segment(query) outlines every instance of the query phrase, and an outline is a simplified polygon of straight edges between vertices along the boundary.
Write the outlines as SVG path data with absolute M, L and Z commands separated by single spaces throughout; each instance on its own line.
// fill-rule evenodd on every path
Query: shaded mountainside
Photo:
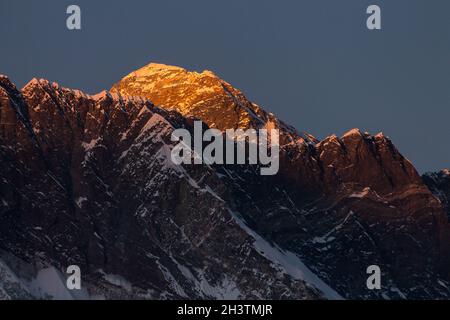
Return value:
M 39 279 L 39 274 L 50 269 L 63 270 L 70 264 L 79 265 L 83 271 L 83 281 L 90 297 L 123 298 L 250 298 L 254 299 L 279 298 L 303 299 L 321 297 L 322 293 L 311 284 L 307 284 L 300 278 L 307 269 L 302 266 L 285 266 L 260 252 L 257 245 L 265 245 L 273 249 L 273 253 L 283 254 L 262 240 L 257 243 L 253 235 L 241 227 L 240 219 L 227 202 L 226 188 L 222 176 L 207 166 L 176 167 L 170 161 L 170 136 L 173 128 L 190 127 L 189 121 L 174 112 L 167 112 L 142 99 L 125 99 L 105 92 L 93 97 L 52 84 L 44 80 L 33 80 L 19 93 L 6 78 L 2 78 L 0 94 L 0 120 L 3 125 L 0 132 L 2 174 L 0 188 L 0 241 L 2 249 L 36 269 L 28 278 Z M 19 280 L 26 289 L 21 295 L 26 296 L 37 285 L 27 285 L 31 280 Z M 19 295 L 6 284 L 3 289 L 11 298 Z M 24 275 L 13 275 L 9 278 L 20 278 Z
M 428 173 L 422 176 L 425 183 L 436 197 L 440 200 L 442 204 L 446 209 L 448 217 L 450 217 L 450 170 L 446 169 L 436 173 Z
M 210 72 L 196 73 L 177 67 L 151 64 L 126 77 L 107 92 L 91 96 L 41 80 L 33 80 L 20 91 L 4 76 L 0 80 L 0 296 L 14 298 L 53 295 L 44 280 L 50 278 L 56 287 L 61 285 L 62 272 L 69 264 L 78 264 L 83 271 L 84 297 L 129 298 L 233 298 L 254 299 L 387 298 L 449 298 L 450 230 L 442 199 L 436 198 L 410 163 L 382 133 L 374 136 L 355 129 L 341 137 L 331 136 L 320 142 L 310 134 L 299 132 L 248 100 L 242 93 Z M 175 128 L 192 129 L 194 119 L 201 119 L 207 126 L 223 130 L 233 128 L 278 128 L 281 133 L 280 173 L 275 176 L 261 176 L 256 166 L 174 166 L 170 160 L 171 134 Z M 382 290 L 368 290 L 366 268 L 375 264 L 382 269 Z

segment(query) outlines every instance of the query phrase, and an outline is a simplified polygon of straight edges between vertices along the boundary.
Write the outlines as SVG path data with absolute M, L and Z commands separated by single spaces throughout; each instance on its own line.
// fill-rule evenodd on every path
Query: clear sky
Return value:
M 210 69 L 242 91 L 251 99 L 295 127 L 321 138 L 334 133 L 340 135 L 354 126 L 374 134 L 381 130 L 390 137 L 403 154 L 413 162 L 420 172 L 450 167 L 450 0 L 391 0 L 387 1 L 345 0 L 223 0 L 153 0 L 149 1 L 85 0 L 0 0 L 0 73 L 8 75 L 20 88 L 33 77 L 46 78 L 65 86 L 95 93 L 108 88 L 128 73 L 150 62 L 172 64 L 195 70 Z M 82 31 L 69 31 L 66 27 L 66 7 L 77 3 L 82 9 Z M 369 31 L 366 27 L 366 8 L 371 4 L 380 5 L 382 12 L 382 31 Z

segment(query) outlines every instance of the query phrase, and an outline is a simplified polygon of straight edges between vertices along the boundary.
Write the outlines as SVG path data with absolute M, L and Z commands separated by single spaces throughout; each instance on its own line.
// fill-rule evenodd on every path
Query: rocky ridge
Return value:
M 376 298 L 448 298 L 450 233 L 444 202 L 426 179 L 419 176 L 410 162 L 401 155 L 389 138 L 380 133 L 375 136 L 353 129 L 341 137 L 330 136 L 320 142 L 310 134 L 299 132 L 248 100 L 242 93 L 209 71 L 196 73 L 177 67 L 151 64 L 126 77 L 107 92 L 92 96 L 35 78 L 19 92 L 5 76 L 0 78 L 0 210 L 1 268 L 4 273 L 2 291 L 5 297 L 36 297 L 42 290 L 42 282 L 31 280 L 50 274 L 53 280 L 70 264 L 80 264 L 86 278 L 86 295 L 92 298 L 226 298 L 259 299 Z M 254 166 L 175 166 L 170 162 L 171 132 L 176 128 L 192 129 L 194 119 L 201 119 L 207 126 L 223 130 L 230 128 L 278 128 L 282 137 L 280 173 L 273 177 L 262 177 Z M 366 288 L 366 267 L 375 264 L 380 265 L 383 275 L 383 290 L 373 291 Z M 11 261 L 29 271 L 18 275 L 11 271 Z

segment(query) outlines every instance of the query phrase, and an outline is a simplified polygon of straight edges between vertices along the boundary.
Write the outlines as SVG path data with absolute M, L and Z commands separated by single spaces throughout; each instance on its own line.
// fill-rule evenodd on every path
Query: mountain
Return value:
M 126 76 L 112 87 L 111 91 L 124 96 L 144 97 L 167 110 L 176 110 L 184 116 L 191 116 L 201 120 L 209 126 L 223 131 L 232 128 L 275 128 L 280 130 L 282 147 L 285 151 L 280 167 L 297 185 L 301 184 L 304 191 L 315 193 L 326 191 L 334 193 L 340 184 L 357 183 L 364 187 L 369 186 L 382 193 L 389 193 L 410 184 L 421 184 L 421 179 L 410 162 L 401 156 L 390 140 L 381 133 L 373 137 L 356 129 L 351 130 L 340 139 L 333 135 L 320 142 L 312 135 L 304 132 L 300 133 L 294 128 L 286 124 L 247 99 L 243 93 L 233 87 L 210 71 L 200 73 L 187 71 L 183 68 L 152 63 Z
M 448 278 L 449 228 L 442 204 L 430 191 L 411 163 L 400 154 L 390 139 L 381 133 L 374 136 L 356 129 L 351 130 L 339 138 L 335 134 L 320 141 L 307 133 L 300 133 L 248 100 L 241 92 L 209 71 L 201 73 L 190 72 L 182 68 L 151 63 L 125 77 L 110 89 L 127 97 L 136 95 L 150 99 L 165 108 L 172 108 L 184 115 L 200 119 L 212 127 L 222 130 L 232 127 L 275 127 L 281 130 L 280 173 L 265 184 L 272 186 L 283 186 L 295 207 L 284 212 L 285 204 L 271 197 L 271 191 L 252 186 L 250 178 L 240 187 L 255 200 L 246 204 L 246 199 L 242 203 L 245 217 L 255 230 L 283 248 L 291 250 L 305 259 L 314 270 L 341 292 L 353 292 L 347 297 L 395 297 L 425 297 L 447 295 L 447 287 L 439 284 Z M 366 267 L 377 263 L 384 272 L 389 289 L 384 292 L 368 292 L 364 282 L 367 278 Z M 206 85 L 215 89 L 209 93 L 204 89 Z M 188 95 L 190 104 L 183 104 Z M 429 286 L 437 292 L 431 293 Z M 228 121 L 233 114 L 233 122 Z
M 20 91 L 3 75 L 0 80 L 0 297 L 36 297 L 149 299 L 201 298 L 280 299 L 351 299 L 450 298 L 450 228 L 444 204 L 425 177 L 420 177 L 410 162 L 401 155 L 389 138 L 382 134 L 372 135 L 353 129 L 341 137 L 331 136 L 321 141 L 286 124 L 247 99 L 244 94 L 211 72 L 195 73 L 178 67 L 150 64 L 119 81 L 111 90 L 92 96 L 35 78 Z M 256 165 L 175 165 L 170 161 L 171 133 L 179 127 L 192 131 L 195 119 L 222 131 L 233 128 L 278 128 L 281 134 L 280 171 L 276 176 L 261 176 Z M 64 269 L 73 264 L 81 266 L 84 291 L 74 293 L 64 290 Z M 382 290 L 368 290 L 366 268 L 378 264 L 382 272 Z
M 192 121 L 174 112 L 166 111 L 143 99 L 125 98 L 106 92 L 93 96 L 60 87 L 45 80 L 33 80 L 19 92 L 6 77 L 0 79 L 0 156 L 1 162 L 0 205 L 0 262 L 4 268 L 0 283 L 4 298 L 43 297 L 71 298 L 66 291 L 55 294 L 48 282 L 60 285 L 63 273 L 69 265 L 79 265 L 82 271 L 84 294 L 92 298 L 148 299 L 211 298 L 279 299 L 283 298 L 296 299 L 321 298 L 326 292 L 329 297 L 338 296 L 306 268 L 299 259 L 283 259 L 287 254 L 248 230 L 230 203 L 224 176 L 207 166 L 175 166 L 170 162 L 171 133 L 174 128 L 191 127 Z

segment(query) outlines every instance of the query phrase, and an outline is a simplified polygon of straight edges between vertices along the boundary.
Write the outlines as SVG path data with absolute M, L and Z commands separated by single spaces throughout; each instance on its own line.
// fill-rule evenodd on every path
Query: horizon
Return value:
M 310 0 L 274 5 L 269 1 L 261 1 L 258 6 L 233 0 L 220 10 L 214 5 L 202 0 L 187 4 L 179 3 L 129 1 L 125 9 L 118 3 L 78 1 L 83 13 L 83 26 L 81 31 L 70 31 L 65 28 L 65 9 L 70 2 L 45 0 L 38 3 L 23 1 L 0 2 L 0 35 L 6 49 L 0 53 L 0 73 L 5 73 L 18 87 L 22 87 L 35 76 L 92 94 L 107 90 L 127 74 L 151 62 L 180 66 L 189 70 L 210 70 L 243 92 L 249 99 L 294 127 L 322 139 L 334 133 L 339 136 L 354 127 L 372 133 L 383 132 L 390 137 L 401 153 L 412 162 L 420 173 L 441 170 L 450 166 L 450 150 L 448 146 L 450 108 L 450 93 L 446 86 L 450 81 L 450 42 L 444 40 L 450 38 L 450 25 L 445 16 L 450 7 L 450 3 L 443 1 L 429 7 L 420 0 L 391 2 L 377 1 L 383 10 L 383 29 L 375 32 L 365 29 L 365 9 L 370 1 L 343 0 L 338 3 L 327 0 L 317 4 Z
M 318 136 L 310 132 L 305 132 L 311 135 L 315 138 L 320 142 L 332 136 L 336 136 L 340 139 L 347 134 L 357 129 L 361 134 L 368 134 L 373 137 L 381 134 L 392 141 L 394 145 L 396 145 L 389 135 L 382 131 L 376 132 L 371 132 L 363 130 L 358 127 L 345 130 L 339 134 L 335 132 L 330 134 L 326 136 Z M 43 80 L 47 81 L 52 84 L 54 83 L 64 88 L 72 90 L 77 90 L 92 97 L 100 94 L 105 91 L 111 93 L 111 88 L 106 88 L 102 90 L 95 93 L 88 93 L 80 89 L 76 88 L 72 88 L 65 86 L 60 85 L 58 81 L 38 77 L 34 77 L 18 89 L 20 91 L 24 88 L 35 79 L 39 80 Z M 415 166 L 414 162 L 403 154 L 401 149 L 399 151 L 406 159 L 412 163 L 420 175 L 431 173 L 435 173 L 448 171 L 450 167 L 446 167 L 436 170 L 431 170 L 421 171 Z M 175 65 L 171 65 L 155 62 L 151 62 L 143 66 L 144 67 L 151 64 L 155 64 L 162 65 L 170 67 L 175 67 L 183 69 L 189 72 L 194 72 L 201 73 L 206 71 L 212 72 L 215 74 L 214 70 L 210 70 L 206 69 L 201 71 L 199 70 L 188 70 L 180 66 Z M 293 125 L 288 122 L 284 119 L 277 117 L 280 120 L 289 125 L 291 125 L 301 133 L 301 131 Z M 8 78 L 14 85 L 16 85 L 13 79 L 12 79 L 7 75 L 0 73 L 0 76 L 4 76 Z M 225 81 L 227 80 L 221 78 L 220 76 L 216 74 L 219 78 Z M 246 94 L 238 88 L 235 88 L 241 91 L 245 96 Z M 128 75 L 129 74 L 122 76 L 122 79 Z M 138 68 L 132 72 L 139 70 Z M 257 104 L 257 102 L 253 101 L 252 102 Z M 275 117 L 277 115 L 274 113 Z
M 344 131 L 340 134 L 336 133 L 332 133 L 328 135 L 323 137 L 319 137 L 309 132 L 305 132 L 310 135 L 311 135 L 319 141 L 318 143 L 332 136 L 336 136 L 337 138 L 342 139 L 346 135 L 356 130 L 363 134 L 368 134 L 373 137 L 381 134 L 382 135 L 392 141 L 391 137 L 387 134 L 382 131 L 376 132 L 370 132 L 362 130 L 361 128 L 356 127 Z M 112 88 L 107 88 L 95 93 L 87 93 L 80 89 L 63 86 L 60 85 L 59 82 L 44 78 L 34 77 L 26 83 L 22 87 L 18 88 L 19 91 L 24 90 L 23 89 L 35 80 L 42 80 L 47 81 L 51 84 L 55 84 L 66 89 L 80 91 L 85 94 L 95 99 L 95 97 L 103 92 L 113 93 Z M 180 66 L 175 65 L 171 65 L 155 62 L 151 62 L 143 66 L 144 67 L 153 64 L 163 66 L 179 68 L 185 70 L 189 72 L 195 72 L 199 73 L 208 72 L 212 72 L 215 74 L 213 70 L 188 70 Z M 445 172 L 450 169 L 446 167 L 436 171 L 426 171 L 422 172 L 418 171 L 420 175 L 431 173 Z M 0 73 L 0 76 L 4 76 L 8 78 L 14 85 L 16 85 L 14 81 L 7 75 Z M 292 125 L 285 120 L 277 117 L 280 120 L 289 125 Z M 406 157 L 405 158 L 409 161 L 414 165 L 414 163 Z M 141 69 L 139 68 L 131 72 L 131 73 Z M 224 80 L 220 76 L 216 74 L 220 79 Z M 126 77 L 129 75 L 125 75 L 122 79 Z M 245 95 L 245 92 L 240 91 Z M 294 126 L 295 129 L 300 130 Z M 395 141 L 393 141 L 394 145 L 395 147 Z M 400 149 L 399 151 L 401 154 L 402 152 Z M 254 103 L 258 102 L 252 101 Z M 239 90 L 239 88 L 235 88 Z M 276 114 L 273 115 L 277 116 Z

